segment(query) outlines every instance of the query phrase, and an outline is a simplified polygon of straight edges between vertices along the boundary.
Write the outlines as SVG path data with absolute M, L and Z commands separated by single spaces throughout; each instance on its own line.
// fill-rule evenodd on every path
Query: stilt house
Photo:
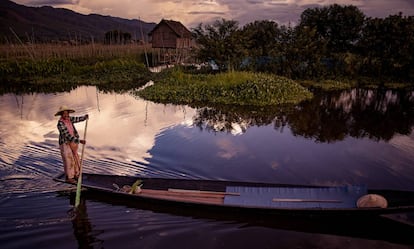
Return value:
M 171 62 L 179 62 L 184 59 L 189 50 L 193 47 L 193 43 L 192 34 L 182 23 L 177 21 L 169 20 L 162 19 L 161 22 L 156 25 L 153 30 L 148 33 L 148 35 L 152 44 L 152 48 L 158 49 L 158 62 L 164 63 Z

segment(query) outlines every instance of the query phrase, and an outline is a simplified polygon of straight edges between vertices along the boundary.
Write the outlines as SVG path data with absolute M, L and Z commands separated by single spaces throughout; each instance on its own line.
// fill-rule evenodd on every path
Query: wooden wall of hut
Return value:
M 160 65 L 171 64 L 190 63 L 192 62 L 190 49 L 188 48 L 154 48 L 152 49 L 151 60 L 151 65 L 155 66 Z
M 171 20 L 163 20 L 149 33 L 153 50 L 151 57 L 151 63 L 153 66 L 169 64 L 187 63 L 191 55 L 191 51 L 194 44 L 191 32 L 183 25 L 179 22 Z
M 152 45 L 155 49 L 155 47 L 160 48 L 176 48 L 177 46 L 176 42 L 177 38 L 177 36 L 168 26 L 164 25 L 160 25 L 154 32 L 152 35 Z

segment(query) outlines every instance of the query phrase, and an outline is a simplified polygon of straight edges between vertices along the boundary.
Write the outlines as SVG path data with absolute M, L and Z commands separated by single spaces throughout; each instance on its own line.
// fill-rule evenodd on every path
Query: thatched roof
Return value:
M 150 36 L 162 25 L 166 25 L 178 36 L 176 37 L 185 38 L 191 38 L 192 36 L 191 32 L 180 22 L 172 20 L 168 20 L 162 19 L 161 22 L 156 25 L 148 34 Z

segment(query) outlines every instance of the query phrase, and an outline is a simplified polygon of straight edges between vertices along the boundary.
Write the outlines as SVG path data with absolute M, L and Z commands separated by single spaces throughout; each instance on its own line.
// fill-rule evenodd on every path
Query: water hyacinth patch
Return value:
M 263 73 L 243 72 L 229 72 L 211 75 L 196 75 L 186 74 L 177 70 L 170 73 L 170 77 L 164 77 L 157 82 L 152 86 L 136 93 L 139 96 L 156 102 L 182 104 L 203 103 L 235 105 L 263 106 L 285 104 L 295 104 L 307 99 L 312 98 L 312 93 L 294 81 L 287 78 Z

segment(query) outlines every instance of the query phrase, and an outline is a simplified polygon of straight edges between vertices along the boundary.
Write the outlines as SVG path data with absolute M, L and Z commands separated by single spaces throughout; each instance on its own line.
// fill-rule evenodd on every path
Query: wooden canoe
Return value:
M 169 205 L 203 208 L 242 213 L 246 212 L 253 213 L 285 215 L 321 215 L 348 216 L 352 215 L 363 216 L 375 216 L 379 215 L 414 211 L 414 192 L 397 190 L 374 190 L 361 186 L 333 186 L 335 187 L 278 184 L 213 180 L 171 179 L 93 174 L 83 173 L 82 186 L 91 191 L 103 193 L 107 195 L 115 196 L 135 202 L 145 202 Z M 367 194 L 376 194 L 384 197 L 388 204 L 386 208 L 371 207 L 367 208 L 357 207 L 356 203 L 360 197 Z M 143 184 L 132 193 L 131 188 L 138 179 Z M 65 182 L 64 175 L 55 176 L 55 180 Z

